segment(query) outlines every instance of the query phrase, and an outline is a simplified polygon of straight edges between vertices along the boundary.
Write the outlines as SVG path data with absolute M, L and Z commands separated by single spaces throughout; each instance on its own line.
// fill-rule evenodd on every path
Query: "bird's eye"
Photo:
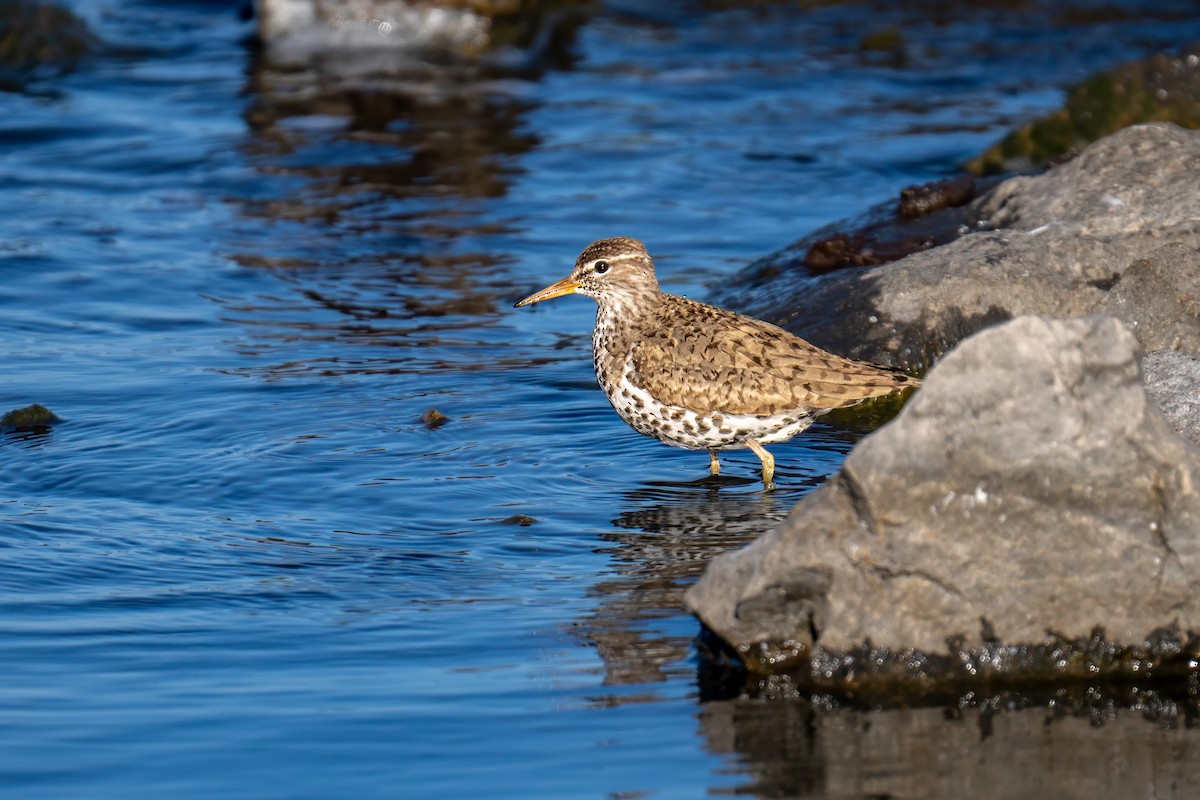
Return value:
M 603 274 L 607 272 L 610 268 L 610 263 L 604 260 L 599 260 L 601 261 L 597 261 L 594 267 L 594 271 L 598 274 Z

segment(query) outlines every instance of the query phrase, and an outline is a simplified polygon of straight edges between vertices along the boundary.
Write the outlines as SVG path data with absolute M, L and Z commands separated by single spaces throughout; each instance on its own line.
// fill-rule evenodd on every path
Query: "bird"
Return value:
M 620 417 L 637 432 L 684 449 L 709 451 L 711 475 L 720 475 L 719 451 L 747 447 L 761 460 L 763 489 L 774 489 L 774 458 L 765 446 L 792 438 L 827 412 L 919 386 L 920 380 L 904 372 L 828 353 L 784 329 L 758 319 L 661 290 L 647 246 L 637 239 L 620 236 L 593 241 L 581 252 L 570 275 L 514 304 L 518 308 L 574 293 L 595 299 L 597 312 L 592 339 L 593 362 L 598 383 Z

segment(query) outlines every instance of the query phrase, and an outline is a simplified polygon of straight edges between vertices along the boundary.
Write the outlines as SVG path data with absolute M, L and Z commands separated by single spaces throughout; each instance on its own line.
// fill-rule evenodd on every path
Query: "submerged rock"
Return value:
M 1093 145 L 1075 159 L 1037 177 L 1016 177 L 1003 182 L 965 208 L 966 228 L 991 227 L 885 265 L 814 277 L 802 263 L 772 257 L 751 267 L 714 298 L 717 303 L 775 321 L 817 345 L 848 356 L 904 368 L 926 368 L 968 335 L 1025 313 L 1075 318 L 1094 312 L 1114 290 L 1130 299 L 1149 293 L 1130 284 L 1118 290 L 1127 268 L 1169 243 L 1200 248 L 1200 196 L 1195 179 L 1200 172 L 1200 133 L 1161 123 L 1126 128 Z M 1195 319 L 1194 296 L 1169 307 L 1164 302 L 1155 308 Z M 1131 280 L 1171 284 L 1176 278 L 1138 268 Z M 1165 257 L 1173 261 L 1196 258 L 1177 249 Z
M 0 5 L 0 90 L 19 91 L 30 80 L 60 75 L 75 69 L 80 62 L 99 48 L 100 42 L 91 32 L 85 22 L 71 11 L 56 4 L 34 0 L 4 0 Z
M 448 422 L 450 418 L 435 408 L 431 407 L 422 412 L 421 420 L 425 427 L 431 430 L 435 430 Z
M 974 670 L 953 668 L 957 677 L 1029 674 L 1094 678 L 1097 671 L 1194 666 L 1196 647 L 1176 631 L 1200 627 L 1200 448 L 1178 437 L 1143 389 L 1138 342 L 1123 323 L 1106 316 L 1067 321 L 1023 317 L 972 337 L 934 368 L 899 417 L 857 445 L 837 475 L 798 504 L 785 523 L 742 550 L 717 557 L 687 596 L 688 607 L 754 671 L 791 671 L 813 684 L 837 685 L 862 678 L 872 659 L 913 680 L 935 680 L 954 664 L 976 659 Z M 1174 645 L 1153 652 L 1165 629 Z

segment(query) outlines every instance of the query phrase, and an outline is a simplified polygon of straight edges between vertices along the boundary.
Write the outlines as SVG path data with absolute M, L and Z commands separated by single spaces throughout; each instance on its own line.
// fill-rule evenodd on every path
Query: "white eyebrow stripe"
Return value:
M 601 256 L 589 261 L 589 265 L 593 265 L 599 261 L 605 261 L 612 262 L 635 259 L 639 258 L 638 254 L 627 253 L 625 254 L 619 254 L 612 256 Z

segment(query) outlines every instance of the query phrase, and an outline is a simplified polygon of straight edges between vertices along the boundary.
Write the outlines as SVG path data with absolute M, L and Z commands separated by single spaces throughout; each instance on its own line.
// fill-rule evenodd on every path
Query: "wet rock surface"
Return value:
M 1039 176 L 1010 178 L 967 206 L 952 209 L 965 229 L 989 228 L 880 266 L 816 276 L 795 257 L 795 247 L 753 265 L 714 298 L 717 303 L 772 320 L 823 347 L 848 356 L 903 368 L 926 368 L 967 336 L 1013 317 L 1030 314 L 1072 318 L 1096 312 L 1104 302 L 1118 307 L 1174 284 L 1168 272 L 1138 267 L 1129 284 L 1117 290 L 1128 268 L 1168 244 L 1200 248 L 1200 192 L 1196 191 L 1195 175 L 1200 174 L 1200 133 L 1158 122 L 1124 129 L 1094 144 L 1075 159 Z M 1194 298 L 1176 303 L 1195 317 Z M 1179 250 L 1167 254 L 1171 260 L 1194 258 Z
M 789 672 L 814 685 L 851 687 L 869 678 L 869 663 L 888 681 L 993 680 L 1018 672 L 1045 681 L 1119 674 L 1179 675 L 1195 661 L 1196 645 L 1185 632 L 1200 627 L 1200 599 L 1192 589 L 1200 570 L 1200 450 L 1177 435 L 1143 389 L 1140 345 L 1125 324 L 1106 316 L 1064 321 L 1025 316 L 973 337 L 939 363 L 897 419 L 861 442 L 834 477 L 798 504 L 786 522 L 743 550 L 717 557 L 687 596 L 688 607 L 753 672 Z
M 724 289 L 722 296 L 741 297 L 746 302 L 756 302 L 762 308 L 771 308 L 772 292 L 782 289 L 792 295 L 788 285 L 840 271 L 882 265 L 897 261 L 908 255 L 954 241 L 974 229 L 981 222 L 970 203 L 982 190 L 994 187 L 1000 180 L 995 178 L 977 181 L 967 175 L 901 188 L 897 198 L 879 203 L 852 219 L 839 221 L 816 230 L 784 248 L 751 264 Z
M 977 185 L 973 178 L 964 175 L 906 188 L 901 191 L 899 209 L 900 216 L 907 218 L 917 218 L 942 209 L 964 205 L 976 197 Z

